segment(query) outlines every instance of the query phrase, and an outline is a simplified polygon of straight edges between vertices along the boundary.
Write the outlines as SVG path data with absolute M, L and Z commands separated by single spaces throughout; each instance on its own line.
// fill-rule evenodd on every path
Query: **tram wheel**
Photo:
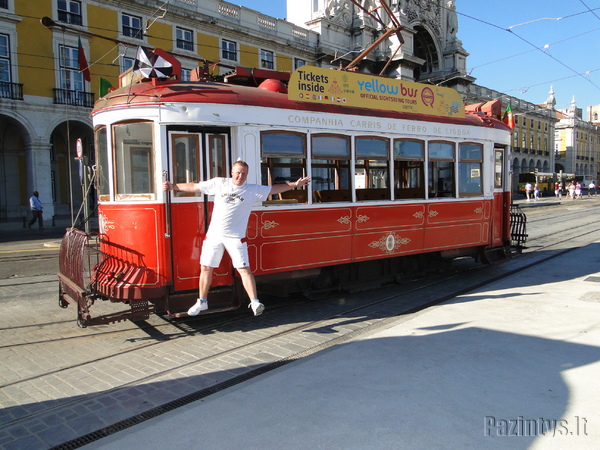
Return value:
M 319 276 L 310 280 L 307 287 L 303 291 L 303 295 L 310 300 L 321 300 L 327 298 L 330 293 L 334 290 L 334 275 L 333 271 L 324 269 Z
M 88 324 L 88 320 L 83 318 L 80 314 L 78 314 L 77 321 L 77 325 L 81 328 L 87 328 Z

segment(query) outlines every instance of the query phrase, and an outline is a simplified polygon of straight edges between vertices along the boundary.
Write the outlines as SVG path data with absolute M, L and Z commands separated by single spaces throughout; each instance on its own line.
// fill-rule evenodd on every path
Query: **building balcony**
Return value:
M 54 104 L 65 104 L 75 106 L 79 106 L 83 107 L 92 108 L 94 104 L 94 93 L 90 92 L 77 91 L 73 90 L 61 89 L 57 89 L 53 89 L 54 93 Z
M 17 100 L 23 100 L 23 86 L 22 84 L 7 82 L 0 82 L 0 98 L 3 98 Z

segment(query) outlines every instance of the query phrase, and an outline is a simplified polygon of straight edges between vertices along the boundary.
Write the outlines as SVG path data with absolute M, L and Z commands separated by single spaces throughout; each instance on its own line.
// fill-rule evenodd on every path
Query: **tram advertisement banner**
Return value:
M 461 118 L 465 117 L 464 104 L 458 92 L 454 89 L 371 75 L 310 66 L 302 66 L 292 73 L 288 87 L 288 99 L 320 103 L 334 103 L 348 106 L 395 111 Z

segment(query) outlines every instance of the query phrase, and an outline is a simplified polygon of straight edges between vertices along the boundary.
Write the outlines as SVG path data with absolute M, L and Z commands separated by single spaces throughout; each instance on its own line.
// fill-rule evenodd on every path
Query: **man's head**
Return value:
M 38 191 L 34 191 L 33 194 L 34 196 L 38 197 L 39 195 Z
M 248 170 L 249 170 L 247 162 L 237 160 L 233 165 L 231 173 L 232 177 L 232 181 L 234 185 L 239 186 L 243 185 L 246 181 L 248 174 Z

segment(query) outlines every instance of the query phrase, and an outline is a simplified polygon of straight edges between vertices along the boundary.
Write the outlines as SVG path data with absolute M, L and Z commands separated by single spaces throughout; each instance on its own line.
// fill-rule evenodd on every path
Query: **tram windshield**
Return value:
M 127 123 L 113 126 L 116 185 L 116 198 L 123 199 L 139 197 L 150 199 L 156 198 L 154 186 L 154 170 L 152 142 L 152 123 Z

